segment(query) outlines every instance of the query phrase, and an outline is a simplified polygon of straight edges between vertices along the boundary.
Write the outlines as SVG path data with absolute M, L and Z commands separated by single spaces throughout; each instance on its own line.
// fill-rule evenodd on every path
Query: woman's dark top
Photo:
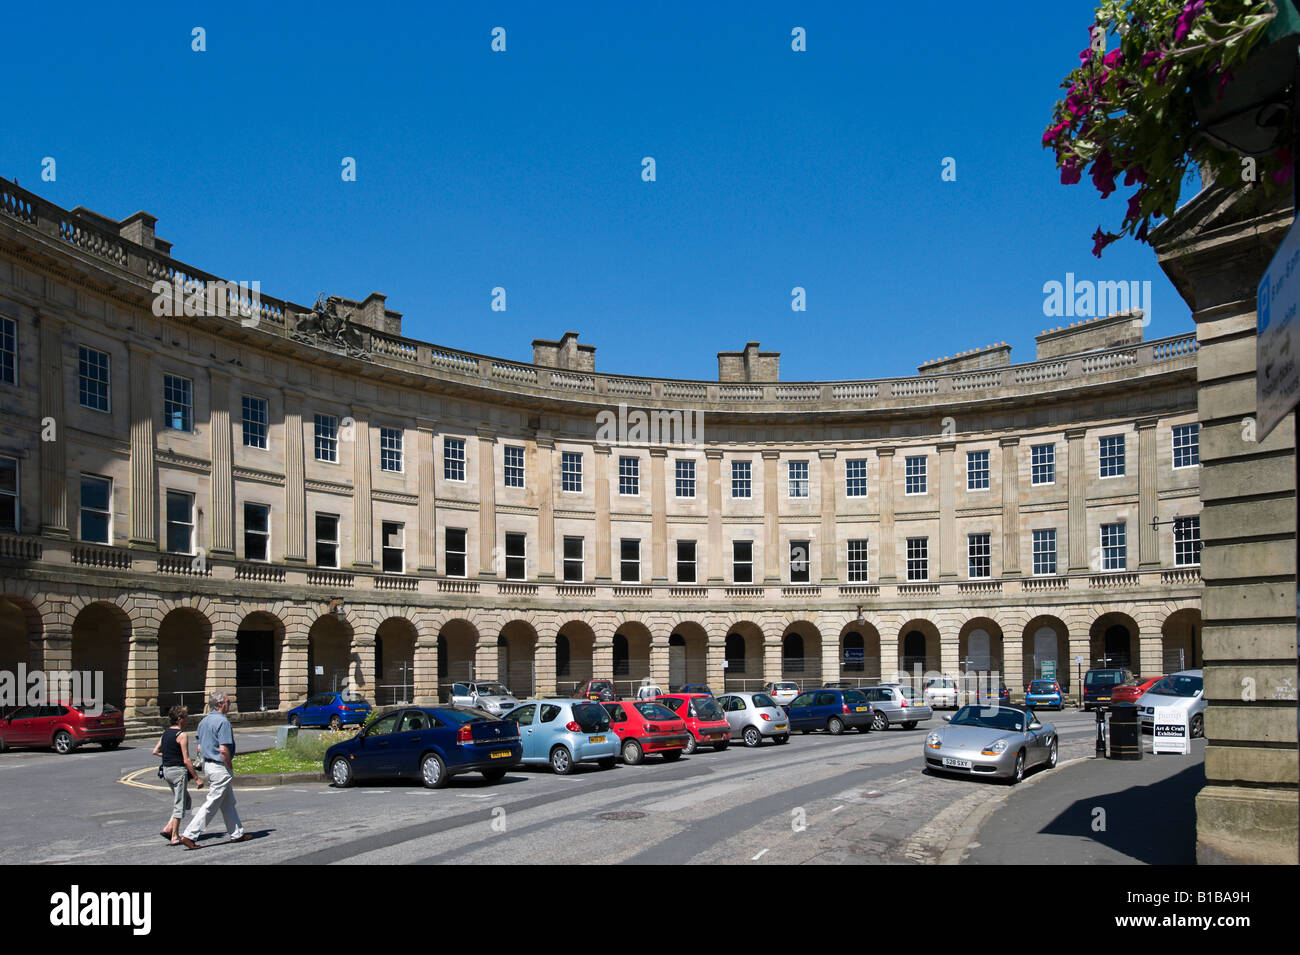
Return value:
M 182 731 L 173 727 L 164 731 L 161 742 L 161 748 L 162 766 L 167 767 L 184 767 L 185 763 L 180 745 L 177 741 L 177 737 Z

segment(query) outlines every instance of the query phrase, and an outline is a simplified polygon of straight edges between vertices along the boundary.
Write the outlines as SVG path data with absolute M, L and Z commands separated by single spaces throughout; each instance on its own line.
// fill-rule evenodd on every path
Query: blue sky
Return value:
M 1125 239 L 1095 260 L 1090 237 L 1098 225 L 1117 230 L 1130 189 L 1102 201 L 1089 183 L 1061 186 L 1051 153 L 1038 145 L 1061 81 L 1086 43 L 1093 3 L 1073 1 L 870 3 L 473 4 L 240 4 L 21 5 L 9 11 L 6 82 L 9 113 L 0 132 L 0 174 L 64 206 L 83 205 L 116 218 L 146 208 L 181 261 L 306 305 L 321 291 L 359 299 L 380 290 L 413 338 L 528 361 L 531 341 L 578 329 L 604 372 L 716 378 L 716 354 L 754 340 L 782 353 L 783 380 L 909 375 L 921 361 L 1005 339 L 1019 362 L 1033 359 L 1033 336 L 1059 321 L 1043 317 L 1043 283 L 1066 278 L 1153 282 L 1151 338 L 1188 331 L 1193 322 L 1147 247 Z M 790 310 L 794 286 L 806 288 L 807 312 Z M 506 53 L 491 52 L 491 30 L 506 29 Z M 506 288 L 507 311 L 491 311 L 491 290 Z M 795 26 L 807 30 L 807 52 L 790 50 Z M 207 52 L 190 50 L 195 26 L 206 29 Z M 41 161 L 56 159 L 57 181 L 41 182 Z M 656 159 L 656 182 L 640 179 L 645 155 Z M 356 158 L 357 181 L 342 181 L 341 161 Z M 956 182 L 941 181 L 943 158 L 956 159 Z

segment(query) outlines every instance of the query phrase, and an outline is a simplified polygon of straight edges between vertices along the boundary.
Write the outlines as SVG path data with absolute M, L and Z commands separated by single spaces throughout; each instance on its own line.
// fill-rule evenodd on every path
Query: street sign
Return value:
M 1261 442 L 1300 401 L 1300 322 L 1296 321 L 1300 295 L 1300 231 L 1293 225 L 1263 276 L 1257 290 L 1257 416 L 1256 439 Z
M 862 648 L 844 648 L 843 653 L 843 662 L 848 663 L 853 663 L 864 662 L 865 658 L 865 650 Z
M 1176 707 L 1156 707 L 1153 722 L 1153 754 L 1168 753 L 1185 755 L 1191 753 L 1190 736 L 1186 710 Z
M 1041 675 L 1042 679 L 1055 681 L 1056 677 L 1056 660 L 1044 660 L 1041 665 Z

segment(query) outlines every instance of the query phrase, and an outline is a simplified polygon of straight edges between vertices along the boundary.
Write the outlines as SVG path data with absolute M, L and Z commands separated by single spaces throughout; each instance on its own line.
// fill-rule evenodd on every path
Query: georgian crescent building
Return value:
M 1080 669 L 1107 663 L 1151 674 L 1202 664 L 1196 334 L 1146 340 L 1141 314 L 1119 315 L 1043 332 L 1033 362 L 1013 363 L 1004 344 L 925 363 L 917 374 L 888 380 L 781 382 L 778 355 L 754 344 L 718 356 L 718 381 L 666 380 L 596 371 L 595 349 L 573 334 L 534 343 L 531 365 L 407 339 L 382 294 L 297 306 L 182 264 L 143 211 L 119 222 L 81 208 L 66 211 L 0 179 L 0 668 L 103 670 L 107 700 L 142 718 L 211 690 L 236 688 L 238 712 L 284 709 L 315 691 L 354 686 L 379 703 L 442 698 L 453 681 L 500 678 L 517 694 L 565 692 L 587 678 L 754 689 L 766 681 L 879 681 L 903 672 L 991 673 L 1017 690 L 1044 672 L 1073 687 Z

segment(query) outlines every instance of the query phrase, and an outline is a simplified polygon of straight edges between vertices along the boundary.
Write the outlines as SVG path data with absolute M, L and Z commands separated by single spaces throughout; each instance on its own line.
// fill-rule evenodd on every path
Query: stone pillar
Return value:
M 1158 513 L 1157 430 L 1158 418 L 1148 418 L 1137 421 L 1139 452 L 1139 501 L 1138 506 L 1139 536 L 1139 568 L 1154 569 L 1159 567 L 1160 561 L 1158 528 L 1151 526 L 1151 521 Z M 1157 669 L 1142 671 L 1153 673 L 1159 672 L 1157 661 Z
M 609 475 L 610 461 L 610 449 L 608 445 L 596 444 L 594 448 L 595 470 L 595 531 L 596 583 L 608 583 L 611 579 L 611 556 L 610 495 Z
M 840 680 L 841 674 L 841 658 L 838 635 L 821 635 L 821 659 L 822 679 L 823 683 Z
M 488 429 L 478 429 L 479 448 L 478 455 L 479 483 L 479 537 L 480 577 L 498 577 L 496 554 L 499 546 L 496 534 L 495 489 L 495 432 Z M 504 560 L 501 560 L 502 573 L 504 577 Z
M 285 389 L 285 424 L 284 428 L 285 458 L 285 525 L 284 560 L 292 562 L 305 563 L 307 558 L 307 529 L 305 487 L 305 443 L 307 439 L 304 427 L 304 409 L 305 402 L 303 394 L 293 389 Z
M 371 439 L 369 431 L 369 422 L 373 413 L 370 408 L 354 407 L 351 412 L 354 419 L 353 484 L 354 517 L 353 540 L 353 567 L 368 568 L 373 567 L 373 516 L 371 486 Z
M 68 507 L 68 477 L 66 465 L 66 438 L 67 422 L 64 405 L 62 326 L 57 319 L 38 313 L 40 336 L 40 411 L 42 422 L 53 422 L 52 440 L 40 440 L 41 535 L 65 539 L 69 536 Z M 134 489 L 136 453 L 134 415 L 132 421 L 132 476 Z M 148 422 L 150 440 L 152 436 L 152 420 Z M 152 439 L 147 444 L 152 455 Z M 133 376 L 132 395 L 134 400 L 135 389 Z M 132 349 L 133 359 L 138 349 Z
M 1022 636 L 1018 634 L 1012 635 L 1003 633 L 1003 647 L 1002 680 L 1009 687 L 1014 695 L 1021 694 L 1027 682 L 1024 678 L 1023 669 L 1023 647 Z
M 230 404 L 226 401 L 211 400 L 210 404 L 209 431 L 211 470 L 211 512 L 208 523 L 210 530 L 209 553 L 228 557 L 234 555 L 234 518 L 232 429 L 230 419 Z M 221 371 L 211 370 L 209 374 L 211 395 L 230 395 L 230 377 Z
M 192 701 L 186 703 L 192 714 L 200 712 L 209 695 L 215 692 L 225 692 L 231 700 L 231 712 L 239 712 L 237 688 L 237 659 L 238 637 L 233 623 L 223 625 L 217 622 L 212 628 L 209 646 L 204 685 L 205 698 L 196 705 Z M 196 725 L 197 721 L 191 719 L 191 725 Z
M 965 662 L 961 659 L 960 648 L 960 633 L 956 630 L 945 631 L 940 624 L 939 651 L 939 666 L 942 673 L 954 674 L 960 671 L 964 673 L 966 666 Z
M 670 681 L 670 650 L 669 645 L 670 633 L 652 634 L 650 650 L 650 675 L 652 682 L 667 689 Z
M 1086 480 L 1085 473 L 1086 450 L 1084 443 L 1086 428 L 1066 430 L 1067 445 L 1068 539 L 1069 573 L 1087 573 L 1089 569 L 1089 552 L 1087 532 L 1085 501 Z
M 278 708 L 285 711 L 300 702 L 307 696 L 310 683 L 308 670 L 309 652 L 309 631 L 305 628 L 298 627 L 291 630 L 287 626 L 282 645 L 278 669 L 278 677 L 280 704 Z
M 778 479 L 778 468 L 779 452 L 765 449 L 762 453 L 763 469 L 764 553 L 764 582 L 770 584 L 780 583 L 782 579 L 778 519 L 779 502 Z
M 417 567 L 420 573 L 435 573 L 437 568 L 436 505 L 436 478 L 434 445 L 436 421 L 420 417 L 417 422 L 416 452 L 418 457 L 417 552 Z
M 723 554 L 721 472 L 723 451 L 714 449 L 706 449 L 706 459 L 707 485 L 707 505 L 708 525 L 706 561 L 707 567 L 707 582 L 711 584 L 722 584 L 724 580 L 724 569 L 727 563 L 727 556 Z
M 666 448 L 651 448 L 649 452 L 651 460 L 652 541 L 651 546 L 651 557 L 652 583 L 663 584 L 668 583 L 667 566 L 666 470 Z
M 66 624 L 56 619 L 46 623 L 42 641 L 40 667 L 46 671 L 72 671 L 72 639 L 71 618 Z
M 158 547 L 158 493 L 156 479 L 154 428 L 151 394 L 151 379 L 152 370 L 149 351 L 141 346 L 131 344 L 130 350 L 130 542 L 133 546 Z M 215 396 L 225 401 L 228 395 Z
M 821 546 L 820 550 L 821 564 L 820 580 L 823 585 L 835 584 L 838 580 L 838 544 L 836 532 L 836 451 L 832 449 L 822 449 L 818 451 L 821 467 L 820 479 L 821 485 Z
M 955 443 L 938 444 L 939 459 L 938 474 L 939 487 L 940 533 L 939 555 L 940 579 L 953 578 L 958 575 L 959 557 L 955 511 L 955 479 L 954 475 Z
M 724 686 L 726 670 L 723 665 L 725 661 L 725 638 L 719 638 L 709 634 L 706 650 L 706 681 L 708 685 L 716 690 Z
M 882 682 L 891 682 L 896 680 L 898 676 L 899 660 L 899 648 L 900 636 L 898 632 L 899 623 L 895 622 L 892 631 L 887 628 L 880 631 L 880 669 Z
M 781 680 L 782 674 L 782 648 L 780 636 L 772 637 L 764 633 L 762 646 L 763 652 L 763 673 L 765 682 L 775 682 Z
M 879 473 L 879 581 L 896 581 L 895 560 L 896 554 L 895 529 L 893 503 L 894 480 L 892 471 L 895 452 L 893 448 L 878 448 L 877 453 Z M 884 664 L 882 655 L 882 668 Z
M 556 684 L 557 679 L 556 672 L 556 633 L 539 633 L 535 656 L 535 681 L 534 694 L 539 697 L 553 696 L 557 693 Z
M 1158 629 L 1150 630 L 1143 620 L 1139 622 L 1138 647 L 1139 662 L 1135 672 L 1144 675 L 1148 674 L 1155 675 L 1165 672 L 1163 665 L 1163 645 L 1162 632 Z
M 1000 450 L 1002 462 L 1002 527 L 1003 533 L 1002 556 L 1002 576 L 1021 576 L 1021 562 L 1019 528 L 1019 472 L 1018 451 L 1019 437 L 1005 437 L 1000 440 Z
M 414 696 L 413 703 L 417 705 L 431 705 L 439 702 L 438 685 L 438 654 L 436 636 L 420 636 L 417 641 L 414 653 Z
M 131 630 L 128 647 L 128 658 L 125 689 L 124 713 L 127 718 L 158 715 L 157 705 L 158 683 L 158 633 L 156 628 L 136 625 Z
M 535 442 L 538 520 L 538 579 L 544 581 L 555 580 L 555 559 L 556 555 L 555 538 L 553 476 L 554 460 L 554 442 L 550 432 L 538 432 Z
M 499 648 L 497 643 L 500 631 L 485 629 L 480 631 L 475 650 L 474 674 L 476 679 L 487 681 L 497 680 L 499 676 Z
M 592 678 L 612 678 L 613 670 L 613 633 L 598 633 L 595 638 L 593 651 Z

